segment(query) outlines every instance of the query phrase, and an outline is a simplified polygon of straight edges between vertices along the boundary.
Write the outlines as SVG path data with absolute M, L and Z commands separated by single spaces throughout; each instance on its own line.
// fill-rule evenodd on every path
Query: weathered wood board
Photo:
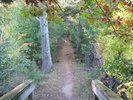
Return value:
M 0 100 L 25 100 L 29 95 L 29 99 L 31 100 L 35 99 L 33 98 L 34 96 L 34 88 L 35 90 L 34 80 L 27 80 L 27 81 L 21 84 L 12 90 L 8 93 L 1 97 Z
M 94 97 L 95 98 L 99 97 L 97 98 L 100 100 L 124 100 L 122 98 L 116 95 L 113 91 L 106 87 L 103 83 L 98 80 L 92 80 L 92 89 L 95 94 L 96 95 L 93 95 L 98 97 Z M 98 99 L 93 99 L 96 100 Z

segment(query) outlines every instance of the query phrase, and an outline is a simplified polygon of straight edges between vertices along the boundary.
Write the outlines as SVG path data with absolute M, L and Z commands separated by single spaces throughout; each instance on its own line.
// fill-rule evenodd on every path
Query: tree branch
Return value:
M 59 4 L 58 4 L 56 0 L 54 0 L 55 2 L 62 11 L 63 11 Z
M 97 0 L 96 1 L 96 2 L 101 10 L 106 16 L 110 23 L 115 33 L 116 35 L 117 33 L 111 21 L 108 17 L 107 15 L 103 10 Z
M 36 17 L 36 18 L 40 23 L 40 18 Z

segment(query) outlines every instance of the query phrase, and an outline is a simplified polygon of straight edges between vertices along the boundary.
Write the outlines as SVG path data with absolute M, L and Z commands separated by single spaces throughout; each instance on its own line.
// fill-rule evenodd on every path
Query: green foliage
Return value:
M 51 54 L 53 61 L 57 61 L 58 54 L 56 53 L 61 49 L 62 45 L 62 39 L 61 39 L 63 35 L 66 31 L 63 29 L 65 28 L 64 24 L 54 25 L 56 24 L 50 23 L 49 24 L 49 32 L 50 44 L 50 48 Z
M 103 52 L 103 54 L 102 55 L 105 60 L 105 64 L 103 66 L 104 69 L 102 69 L 102 72 L 105 68 L 106 70 L 106 72 L 110 75 L 115 76 L 115 77 L 120 79 L 122 81 L 131 81 L 133 76 L 133 66 L 132 59 L 133 55 L 132 50 L 133 52 L 132 48 L 132 44 L 124 42 L 125 40 L 124 38 L 120 39 L 117 37 L 113 38 L 113 36 L 111 35 L 107 35 L 100 38 L 100 45 Z
M 10 83 L 12 79 L 17 73 L 17 72 L 21 71 L 19 72 L 23 72 L 27 71 L 27 66 L 29 66 L 29 60 L 27 60 L 26 56 L 23 55 L 15 50 L 13 42 L 12 44 L 11 41 L 12 41 L 10 37 L 6 38 L 8 39 L 4 39 L 3 44 L 1 44 L 0 55 L 0 59 L 1 57 L 0 62 L 1 62 L 0 65 L 1 66 L 0 69 L 0 76 L 1 74 L 0 81 L 1 81 L 0 86 L 1 86 L 5 87 L 3 88 L 6 89 L 10 88 Z
M 1 0 L 1 3 L 9 4 L 14 1 L 12 0 Z
M 111 61 L 107 61 L 103 66 L 104 69 L 106 69 L 106 73 L 112 76 L 114 76 L 122 81 L 133 81 L 132 79 L 133 77 L 132 78 L 133 74 L 133 65 L 131 61 L 132 60 L 128 60 L 118 55 L 115 55 L 114 58 L 115 59 Z
M 62 17 L 57 14 L 58 13 L 60 12 L 58 11 L 62 11 L 62 8 L 61 10 L 59 6 L 58 8 L 57 2 L 59 1 L 56 1 L 56 3 L 52 1 L 53 2 L 49 1 L 50 2 L 52 2 L 47 4 L 47 2 L 42 1 L 41 4 L 41 6 L 37 3 L 30 1 L 25 1 L 24 6 L 25 7 L 21 8 L 21 14 L 24 18 L 28 18 L 29 16 L 32 17 L 41 17 L 45 14 L 43 13 L 47 13 L 48 15 L 46 19 L 46 20 L 56 24 L 57 26 L 59 23 L 63 23 L 64 19 L 60 18 Z
M 17 34 L 13 34 L 17 37 L 19 37 L 18 40 L 18 44 L 20 47 L 20 51 L 30 57 L 31 61 L 33 59 L 37 60 L 37 59 L 42 57 L 41 52 L 42 48 L 41 50 L 41 38 L 40 25 L 38 21 L 34 18 L 29 18 L 25 19 L 20 16 L 19 16 L 17 20 L 18 23 L 14 25 L 15 27 L 14 33 L 15 33 Z M 18 32 L 20 33 L 17 33 Z
M 84 58 L 85 63 L 88 62 L 87 55 L 89 55 L 91 52 L 92 51 L 94 50 L 94 45 L 96 42 L 95 37 L 97 36 L 98 32 L 98 31 L 96 28 L 94 31 L 94 28 L 89 26 L 87 22 L 86 23 L 86 19 L 82 18 L 79 20 L 81 20 L 81 24 L 84 30 L 85 31 L 80 32 L 80 34 L 76 34 L 74 35 L 79 36 L 83 39 L 78 40 L 80 39 L 76 39 L 76 42 L 80 44 L 81 44 L 81 54 L 85 54 L 86 56 Z
M 14 75 L 16 70 L 16 66 L 15 65 L 14 67 L 13 58 L 9 58 L 9 54 L 8 56 L 7 53 L 9 51 L 5 50 L 6 46 L 7 48 L 11 46 L 8 46 L 11 44 L 8 43 L 6 44 L 1 44 L 0 53 L 0 77 L 1 75 L 0 80 L 0 86 L 4 85 L 3 86 L 5 87 L 6 86 L 6 82 L 11 78 L 9 77 Z
M 39 16 L 37 17 L 42 16 L 43 16 L 43 11 L 41 14 L 40 11 L 41 11 L 40 8 L 39 8 L 35 6 L 29 6 L 28 8 L 24 7 L 21 11 L 21 13 L 22 17 L 26 18 L 30 16 L 33 17 Z M 32 14 L 31 15 L 31 13 L 32 13 Z
M 119 91 L 117 93 L 121 96 L 122 93 L 125 92 L 128 98 L 131 100 L 133 99 L 133 82 L 132 81 L 128 83 L 124 83 L 118 86 L 117 89 L 119 89 Z M 122 89 L 121 87 L 124 85 L 124 87 Z
M 38 65 L 37 67 L 36 62 L 32 61 L 31 66 L 28 67 L 28 71 L 26 72 L 28 75 L 29 80 L 30 79 L 34 79 L 35 80 L 35 84 L 38 85 L 39 85 L 39 81 L 41 81 L 41 79 L 45 77 L 43 73 L 42 74 L 40 70 L 38 70 Z
M 98 78 L 100 74 L 100 70 L 96 67 L 91 68 L 89 70 L 89 74 L 86 76 L 88 80 L 89 79 L 91 78 L 92 79 L 97 79 Z
M 23 4 L 20 2 L 17 3 L 15 2 L 10 5 L 13 8 L 4 8 L 5 12 L 4 14 L 5 16 L 4 31 L 2 44 L 0 44 L 0 85 L 1 86 L 4 88 L 4 93 L 9 91 L 11 88 L 10 86 L 13 81 L 15 80 L 17 73 L 20 73 L 25 74 L 25 73 L 27 74 L 23 76 L 30 78 L 35 79 L 35 82 L 38 84 L 37 82 L 41 80 L 44 76 L 39 70 L 38 72 L 38 68 L 35 64 L 35 60 L 39 58 L 41 58 L 41 39 L 40 30 L 39 32 L 40 27 L 39 22 L 35 19 L 33 18 L 23 19 L 19 12 Z M 5 19 L 13 19 L 9 21 Z M 34 76 L 35 75 L 37 76 Z
M 13 8 L 6 8 L 5 12 L 6 11 L 8 11 L 4 14 L 7 16 L 5 16 L 8 20 L 8 18 L 12 19 L 5 28 L 6 29 L 5 32 L 12 37 L 13 40 L 15 40 L 14 44 L 16 44 L 17 48 L 19 48 L 18 50 L 23 54 L 24 54 L 32 60 L 33 59 L 37 60 L 38 58 L 42 58 L 41 51 L 41 38 L 40 25 L 39 21 L 38 21 L 34 18 L 32 18 L 28 17 L 27 19 L 23 18 L 20 14 L 20 10 L 23 6 L 24 5 L 23 2 L 18 2 L 17 4 L 15 3 L 14 2 L 11 6 L 15 7 Z
M 126 91 L 127 97 L 132 100 L 133 96 L 133 82 L 128 82 L 130 83 L 126 83 L 123 85 L 129 86 L 127 90 Z

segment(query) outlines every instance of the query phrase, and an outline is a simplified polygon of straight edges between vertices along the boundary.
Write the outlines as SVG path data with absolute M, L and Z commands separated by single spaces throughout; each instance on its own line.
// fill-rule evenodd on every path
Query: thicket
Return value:
M 4 26 L 3 30 L 4 32 L 2 38 L 2 42 L 0 45 L 0 91 L 3 91 L 1 92 L 5 93 L 9 91 L 16 86 L 22 82 L 27 79 L 35 79 L 36 86 L 37 85 L 39 85 L 39 82 L 44 76 L 38 68 L 41 67 L 41 63 L 38 64 L 38 60 L 41 62 L 42 55 L 41 50 L 42 50 L 41 41 L 40 25 L 39 21 L 36 20 L 36 18 L 32 18 L 30 17 L 26 18 L 26 19 L 21 16 L 20 11 L 22 8 L 24 3 L 22 2 L 14 2 L 9 5 L 3 4 L 5 5 L 0 6 L 0 10 L 3 10 L 4 8 L 4 13 L 3 12 L 0 12 L 0 15 L 3 16 L 3 13 L 4 15 Z M 49 27 L 50 33 L 49 31 L 50 37 L 50 41 L 52 56 L 53 60 L 58 57 L 57 56 L 56 51 L 61 48 L 61 40 L 62 32 L 57 32 L 56 30 L 58 27 L 58 31 L 60 26 L 61 25 L 56 26 L 53 24 L 49 23 Z M 1 26 L 0 30 L 2 30 L 2 20 L 3 18 L 1 16 L 0 18 L 0 26 Z M 14 86 L 11 85 L 15 84 L 14 85 Z M 21 81 L 20 79 L 21 76 Z
M 133 87 L 132 83 L 133 79 L 133 51 L 132 46 L 133 48 L 132 39 L 132 33 L 133 33 L 131 25 L 132 21 L 132 17 L 133 15 L 131 10 L 132 4 L 132 2 L 121 1 L 117 2 L 117 0 L 111 2 L 110 4 L 107 0 L 107 2 L 103 2 L 99 0 L 97 1 L 99 2 L 91 1 L 83 1 L 81 5 L 83 6 L 80 8 L 79 4 L 76 9 L 80 9 L 81 13 L 78 12 L 79 16 L 77 15 L 78 17 L 73 17 L 71 13 L 69 13 L 70 15 L 71 22 L 75 23 L 73 28 L 73 23 L 70 28 L 68 23 L 68 25 L 67 29 L 69 30 L 70 35 L 70 39 L 73 44 L 74 47 L 80 46 L 80 51 L 76 57 L 78 57 L 77 60 L 78 61 L 84 62 L 82 66 L 94 67 L 94 68 L 98 66 L 101 70 L 103 72 L 107 74 L 111 77 L 110 80 L 110 89 L 113 89 L 112 86 L 116 88 L 115 85 L 116 83 L 121 84 L 126 82 L 126 86 L 124 86 L 129 88 L 127 89 L 121 86 L 122 90 L 118 88 L 115 92 L 117 92 L 121 97 L 123 92 L 125 92 L 127 96 L 130 100 L 133 96 L 133 92 L 132 91 Z M 79 27 L 78 21 L 79 23 L 79 20 L 82 27 L 82 31 L 78 31 Z M 97 61 L 101 64 L 96 65 Z M 108 14 L 112 14 L 110 18 Z M 81 15 L 82 18 L 79 17 Z M 108 12 L 111 11 L 111 13 Z
M 98 29 L 99 36 L 97 39 L 97 43 L 96 45 L 99 50 L 97 50 L 97 55 L 98 53 L 101 59 L 102 57 L 103 64 L 101 72 L 102 71 L 109 75 L 111 77 L 110 82 L 109 88 L 112 89 L 112 87 L 114 87 L 117 82 L 120 84 L 125 82 L 129 85 L 127 85 L 128 89 L 121 87 L 123 89 L 117 89 L 116 93 L 117 92 L 121 97 L 123 92 L 125 92 L 126 93 L 128 98 L 131 99 L 132 99 L 133 95 L 133 90 L 132 92 L 133 84 L 132 86 L 133 76 L 133 60 L 132 53 L 133 55 L 132 44 L 133 40 L 132 33 L 133 33 L 132 26 L 133 10 L 132 11 L 133 2 L 129 1 L 118 0 L 106 1 L 98 0 L 88 1 L 84 0 L 81 5 L 82 5 L 81 9 L 80 9 L 82 16 L 82 17 L 86 18 L 87 22 L 91 28 L 92 27 L 95 31 L 95 29 Z

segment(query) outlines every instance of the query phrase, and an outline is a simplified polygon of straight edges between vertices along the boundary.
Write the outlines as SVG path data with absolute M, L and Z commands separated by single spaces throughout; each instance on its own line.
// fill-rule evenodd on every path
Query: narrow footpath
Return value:
M 46 74 L 46 78 L 41 82 L 39 87 L 36 89 L 35 96 L 36 100 L 92 100 L 92 94 L 90 84 L 90 82 L 85 78 L 88 73 L 88 72 L 84 70 L 84 68 L 79 65 L 76 61 L 74 55 L 74 50 L 71 45 L 68 38 L 65 38 L 61 40 L 63 40 L 62 49 L 59 53 L 59 57 L 57 59 L 61 60 L 60 61 L 59 63 L 54 64 L 54 66 L 55 70 L 53 72 Z

